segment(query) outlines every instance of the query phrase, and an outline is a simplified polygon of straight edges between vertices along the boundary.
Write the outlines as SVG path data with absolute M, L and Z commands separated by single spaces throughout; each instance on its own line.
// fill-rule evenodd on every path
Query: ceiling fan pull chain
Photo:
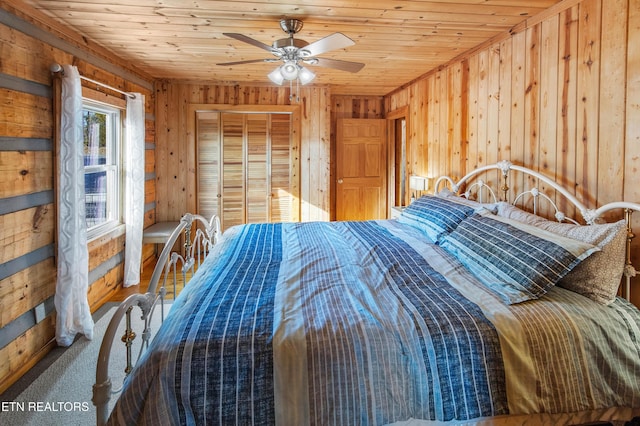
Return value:
M 292 102 L 293 100 L 293 81 L 291 80 L 289 80 L 290 86 L 290 90 L 289 101 Z

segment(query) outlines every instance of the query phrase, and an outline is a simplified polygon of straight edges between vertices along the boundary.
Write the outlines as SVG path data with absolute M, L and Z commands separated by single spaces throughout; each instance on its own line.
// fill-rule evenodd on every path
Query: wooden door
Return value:
M 387 202 L 386 119 L 339 119 L 337 123 L 336 154 L 336 220 L 359 220 L 382 219 L 387 217 Z

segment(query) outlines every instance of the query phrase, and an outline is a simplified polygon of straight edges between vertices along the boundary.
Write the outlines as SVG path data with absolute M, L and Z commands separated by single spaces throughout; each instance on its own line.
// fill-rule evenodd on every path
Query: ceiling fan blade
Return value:
M 335 33 L 311 43 L 300 50 L 309 52 L 308 57 L 319 55 L 328 51 L 348 47 L 353 45 L 356 43 L 348 37 L 341 33 Z
M 215 65 L 225 66 L 229 66 L 236 65 L 253 63 L 266 62 L 278 62 L 279 60 L 280 59 L 272 58 L 269 58 L 265 59 L 261 59 L 249 60 L 230 62 L 222 63 L 218 63 Z
M 313 62 L 309 63 L 321 66 L 340 70 L 355 73 L 359 71 L 363 68 L 365 64 L 356 62 L 347 61 L 331 59 L 323 58 L 313 58 Z
M 226 36 L 250 44 L 254 46 L 273 53 L 276 50 L 271 46 L 263 43 L 259 41 L 245 35 L 237 33 L 222 33 Z

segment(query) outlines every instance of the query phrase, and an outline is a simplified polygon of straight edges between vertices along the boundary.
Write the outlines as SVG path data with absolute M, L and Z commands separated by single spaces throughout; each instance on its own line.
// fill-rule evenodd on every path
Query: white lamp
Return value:
M 428 179 L 420 176 L 412 175 L 410 177 L 410 189 L 417 191 L 424 191 L 427 189 L 427 185 L 426 180 Z
M 286 61 L 280 68 L 280 72 L 283 78 L 287 80 L 295 80 L 298 76 L 299 72 L 299 68 L 297 64 L 293 61 Z
M 412 191 L 420 191 L 421 192 L 425 191 L 429 189 L 429 178 L 415 175 L 411 175 L 409 179 L 409 186 Z M 412 203 L 415 198 L 414 193 L 412 192 L 411 201 Z
M 300 68 L 298 76 L 299 79 L 301 84 L 304 85 L 310 82 L 316 77 L 315 73 L 314 73 L 308 69 L 300 66 Z
M 274 83 L 281 86 L 285 80 L 293 81 L 297 79 L 299 80 L 300 84 L 304 85 L 310 82 L 315 78 L 315 74 L 310 70 L 299 65 L 294 61 L 287 61 L 282 65 L 275 69 L 270 73 L 268 74 L 268 78 Z
M 282 75 L 280 71 L 280 67 L 278 67 L 268 74 L 268 78 L 274 83 L 281 86 L 284 81 L 284 77 Z

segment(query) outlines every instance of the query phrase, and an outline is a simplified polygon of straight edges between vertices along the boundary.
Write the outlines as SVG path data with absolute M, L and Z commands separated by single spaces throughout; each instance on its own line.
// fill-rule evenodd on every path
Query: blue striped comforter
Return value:
M 144 359 L 129 378 L 110 420 L 118 424 L 255 424 L 380 425 L 414 418 L 439 420 L 468 419 L 518 412 L 556 412 L 582 410 L 617 405 L 640 406 L 639 320 L 631 307 L 620 301 L 610 307 L 597 308 L 559 288 L 550 293 L 561 303 L 545 303 L 545 295 L 531 318 L 524 306 L 504 306 L 465 271 L 461 265 L 405 226 L 392 221 L 244 225 L 231 229 L 177 300 Z M 584 354 L 593 340 L 581 334 L 584 321 L 615 326 L 621 342 L 609 338 L 601 358 L 590 361 Z M 552 339 L 540 332 L 550 316 L 555 318 Z M 552 351 L 553 360 L 544 349 L 556 338 L 563 349 Z M 636 355 L 617 350 L 635 340 Z M 615 374 L 614 393 L 607 392 L 609 377 Z M 564 386 L 580 387 L 566 399 Z M 575 348 L 557 336 L 568 333 Z M 608 331 L 594 331 L 596 340 Z M 624 363 L 624 370 L 614 371 Z

